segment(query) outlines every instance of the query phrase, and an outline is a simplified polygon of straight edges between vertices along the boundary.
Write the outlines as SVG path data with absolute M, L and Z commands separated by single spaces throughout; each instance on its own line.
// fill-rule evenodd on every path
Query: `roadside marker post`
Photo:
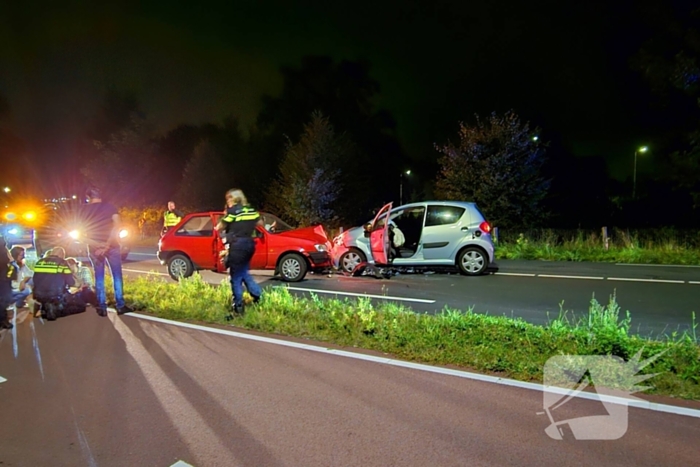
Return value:
M 602 234 L 605 251 L 609 249 L 609 241 L 608 230 L 607 226 L 603 226 L 605 227 L 602 227 Z

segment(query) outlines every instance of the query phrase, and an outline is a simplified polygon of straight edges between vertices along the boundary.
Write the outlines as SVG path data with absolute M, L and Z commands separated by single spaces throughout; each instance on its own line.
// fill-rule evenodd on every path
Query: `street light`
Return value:
M 8 193 L 12 190 L 8 187 L 4 187 L 3 190 L 6 193 Z
M 531 139 L 536 142 L 537 140 L 538 142 L 539 137 L 537 136 L 535 136 Z
M 633 182 L 633 194 L 632 198 L 636 200 L 636 182 L 637 162 L 637 157 L 638 153 L 644 153 L 648 151 L 648 146 L 644 146 L 639 148 L 635 151 L 634 160 Z
M 400 205 L 403 205 L 403 185 L 404 175 L 409 175 L 411 174 L 411 170 L 405 170 L 407 171 L 401 173 L 400 190 Z

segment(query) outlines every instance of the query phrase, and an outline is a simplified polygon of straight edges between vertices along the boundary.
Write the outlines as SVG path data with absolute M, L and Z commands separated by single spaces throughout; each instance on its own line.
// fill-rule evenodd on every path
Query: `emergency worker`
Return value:
M 246 286 L 255 303 L 259 301 L 262 291 L 260 287 L 254 280 L 250 274 L 250 262 L 255 251 L 255 245 L 253 234 L 256 226 L 263 224 L 261 217 L 255 209 L 249 206 L 246 197 L 240 189 L 231 189 L 225 195 L 227 208 L 224 215 L 217 226 L 217 230 L 225 232 L 222 236 L 228 246 L 228 256 L 226 260 L 226 265 L 229 269 L 233 296 L 233 313 L 242 315 L 244 311 L 243 292 L 243 282 Z
M 13 325 L 9 321 L 7 317 L 7 309 L 12 303 L 12 281 L 17 279 L 18 269 L 15 264 L 9 251 L 8 251 L 4 237 L 0 236 L 0 330 L 5 329 L 12 329 Z
M 52 321 L 60 317 L 84 312 L 86 308 L 86 303 L 81 293 L 71 294 L 68 289 L 75 284 L 75 279 L 67 261 L 59 256 L 63 249 L 59 247 L 53 249 L 52 255 L 39 260 L 34 267 L 34 300 L 40 304 L 42 317 Z
M 162 234 L 164 234 L 169 230 L 177 225 L 181 220 L 184 215 L 180 210 L 176 209 L 175 203 L 172 201 L 168 201 L 168 208 L 164 214 L 164 224 Z

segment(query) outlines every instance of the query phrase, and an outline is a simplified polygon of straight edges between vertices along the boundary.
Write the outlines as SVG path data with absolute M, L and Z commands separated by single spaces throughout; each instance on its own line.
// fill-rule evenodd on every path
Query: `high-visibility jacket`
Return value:
M 181 216 L 177 212 L 167 210 L 169 211 L 165 211 L 164 216 L 164 227 L 168 228 L 176 226 L 181 220 Z
M 68 287 L 75 285 L 75 280 L 71 270 L 67 262 L 63 259 L 53 256 L 40 259 L 35 265 L 33 278 L 34 284 L 34 294 L 35 298 L 51 298 L 61 296 L 67 291 Z
M 236 205 L 230 208 L 227 208 L 226 215 L 220 220 L 226 226 L 226 239 L 236 237 L 252 237 L 256 226 L 260 218 L 260 214 L 253 208 L 249 206 Z

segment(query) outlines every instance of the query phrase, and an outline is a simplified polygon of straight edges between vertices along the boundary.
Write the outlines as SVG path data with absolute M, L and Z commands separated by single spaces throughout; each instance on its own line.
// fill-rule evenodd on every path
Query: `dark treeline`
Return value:
M 280 95 L 262 97 L 262 108 L 254 124 L 244 129 L 236 115 L 201 125 L 185 124 L 157 134 L 140 106 L 138 95 L 111 89 L 76 148 L 77 184 L 97 184 L 120 206 L 164 205 L 170 199 L 189 209 L 222 209 L 224 190 L 240 186 L 256 206 L 272 211 L 293 224 L 357 225 L 386 202 L 405 202 L 429 199 L 462 199 L 476 201 L 490 220 L 504 227 L 598 228 L 603 225 L 634 228 L 668 226 L 700 228 L 700 37 L 697 12 L 649 9 L 650 37 L 628 61 L 653 99 L 647 107 L 654 109 L 643 128 L 653 155 L 644 162 L 648 170 L 637 172 L 636 196 L 632 197 L 633 146 L 629 155 L 629 176 L 622 181 L 609 176 L 607 156 L 574 158 L 570 140 L 528 121 L 533 117 L 514 111 L 474 116 L 469 109 L 462 109 L 463 120 L 447 130 L 451 137 L 423 150 L 423 159 L 409 159 L 398 140 L 393 115 L 375 105 L 381 89 L 366 61 L 336 61 L 324 56 L 307 56 L 296 66 L 281 68 L 284 86 Z M 17 183 L 17 177 L 39 171 L 23 166 L 26 151 L 22 141 L 3 126 L 3 118 L 12 111 L 0 97 L 0 153 L 3 183 Z

